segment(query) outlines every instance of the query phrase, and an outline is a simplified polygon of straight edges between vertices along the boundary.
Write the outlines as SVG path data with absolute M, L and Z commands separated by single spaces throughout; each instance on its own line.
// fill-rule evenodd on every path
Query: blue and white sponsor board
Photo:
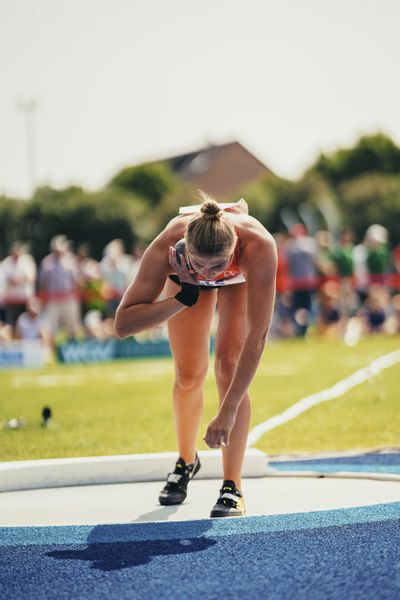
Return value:
M 102 341 L 98 340 L 85 340 L 69 342 L 60 345 L 57 349 L 58 361 L 65 363 L 97 363 L 109 361 L 117 359 L 128 359 L 144 357 L 171 356 L 170 348 L 168 340 L 161 340 L 153 342 L 138 343 L 134 338 L 126 340 L 111 339 Z
M 120 359 L 130 359 L 160 357 L 171 356 L 171 352 L 169 341 L 165 339 L 141 342 L 132 337 L 125 340 L 121 340 L 113 338 L 105 341 L 88 339 L 76 341 L 72 341 L 61 344 L 57 347 L 57 360 L 62 363 L 76 364 L 83 363 L 88 364 L 105 362 Z M 210 350 L 212 353 L 214 346 L 214 338 L 210 339 Z
M 44 366 L 45 360 L 45 352 L 43 344 L 40 340 L 23 340 L 19 341 L 11 341 L 4 343 L 0 343 L 0 369 L 15 368 L 40 368 Z

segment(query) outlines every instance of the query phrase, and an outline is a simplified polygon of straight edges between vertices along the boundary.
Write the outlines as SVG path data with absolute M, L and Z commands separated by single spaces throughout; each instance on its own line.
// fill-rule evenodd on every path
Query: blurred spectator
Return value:
M 370 333 L 382 332 L 385 331 L 385 324 L 388 316 L 390 305 L 390 296 L 387 290 L 381 285 L 375 284 L 369 288 L 368 295 L 360 312 L 361 316 L 364 318 L 366 331 Z
M 400 244 L 399 244 L 393 249 L 392 253 L 392 257 L 393 269 L 395 273 L 399 273 L 400 275 Z
M 377 284 L 384 284 L 384 275 L 388 272 L 390 253 L 388 246 L 388 232 L 386 228 L 378 224 L 374 224 L 367 229 L 365 237 L 367 250 L 367 266 L 370 279 L 370 283 Z
M 12 340 L 12 331 L 11 326 L 10 326 L 4 321 L 0 319 L 0 343 L 8 342 L 8 341 Z
M 393 275 L 392 279 L 391 284 L 392 289 L 396 291 L 400 291 L 400 243 L 392 250 L 392 263 Z
M 290 229 L 290 237 L 280 233 L 275 235 L 278 253 L 277 294 L 272 333 L 279 337 L 306 336 L 312 314 L 319 332 L 325 335 L 342 334 L 346 344 L 355 345 L 363 333 L 381 331 L 393 334 L 400 331 L 400 244 L 390 252 L 387 230 L 377 223 L 367 229 L 362 243 L 354 248 L 352 231 L 346 229 L 341 232 L 339 242 L 332 247 L 329 231 L 317 231 L 314 239 L 309 236 L 305 225 L 297 224 Z M 12 340 L 12 330 L 5 320 L 14 324 L 16 337 L 24 339 L 41 336 L 41 325 L 46 314 L 53 345 L 58 332 L 64 328 L 68 336 L 74 340 L 82 331 L 89 338 L 103 340 L 113 336 L 113 316 L 126 288 L 137 274 L 146 246 L 140 242 L 133 246 L 131 255 L 125 254 L 122 240 L 116 239 L 105 246 L 101 263 L 91 258 L 88 244 L 81 244 L 73 255 L 66 237 L 61 235 L 52 238 L 50 252 L 40 265 L 38 284 L 44 308 L 42 313 L 37 300 L 33 296 L 36 267 L 32 258 L 20 242 L 15 243 L 9 256 L 0 263 L 0 341 Z M 165 335 L 164 328 L 156 328 L 150 332 L 137 336 L 139 340 L 158 339 Z M 384 287 L 385 283 L 394 296 L 392 300 Z M 81 319 L 80 301 L 82 305 L 83 323 Z
M 128 284 L 128 275 L 131 264 L 131 260 L 129 256 L 125 254 L 122 240 L 118 239 L 113 239 L 105 248 L 103 252 L 103 258 L 100 264 L 101 274 L 105 284 L 107 304 L 107 316 L 113 317 Z
M 85 304 L 87 311 L 98 310 L 104 316 L 107 311 L 107 302 L 105 297 L 106 293 L 106 287 L 101 276 L 100 265 L 96 260 L 92 259 L 86 264 L 85 273 L 85 278 L 82 292 L 85 299 Z
M 330 258 L 335 268 L 336 274 L 340 277 L 351 278 L 353 275 L 353 256 L 354 242 L 353 244 L 354 236 L 351 229 L 346 228 L 341 231 L 338 244 L 332 247 L 329 252 Z
M 293 323 L 291 307 L 291 294 L 288 290 L 288 270 L 287 259 L 285 251 L 285 245 L 288 237 L 282 233 L 278 233 L 273 236 L 276 242 L 278 261 L 276 279 L 276 301 L 275 305 L 276 309 L 274 315 L 272 326 L 272 331 L 274 336 L 283 337 L 289 337 L 293 335 Z
M 274 235 L 274 237 L 276 244 L 278 260 L 276 279 L 276 288 L 277 294 L 284 293 L 287 289 L 287 279 L 288 275 L 287 270 L 288 270 L 287 259 L 285 251 L 285 245 L 287 240 L 287 236 L 283 233 L 279 233 Z
M 15 326 L 18 316 L 26 310 L 27 301 L 34 293 L 34 287 L 37 273 L 36 266 L 32 256 L 28 254 L 26 245 L 17 241 L 12 245 L 10 255 L 3 260 L 2 265 L 3 291 L 3 300 L 5 307 L 5 313 L 6 321 L 12 328 L 14 334 L 15 332 Z
M 53 344 L 55 343 L 55 335 L 64 327 L 70 339 L 75 339 L 81 331 L 80 310 L 80 300 L 79 286 L 81 281 L 75 258 L 69 250 L 69 243 L 65 235 L 58 235 L 52 238 L 50 245 L 51 253 L 45 257 L 41 263 L 39 273 L 39 288 L 41 297 L 46 310 L 46 316 L 48 321 Z
M 106 323 L 103 319 L 102 313 L 98 310 L 89 310 L 84 317 L 83 321 L 85 336 L 90 339 L 103 340 L 110 338 L 109 330 L 106 326 Z
M 398 245 L 393 248 L 391 259 L 392 265 L 392 275 L 390 279 L 390 286 L 394 292 L 400 292 L 400 244 L 396 244 Z
M 384 275 L 387 271 L 389 263 L 389 252 L 387 244 L 388 240 L 388 232 L 386 228 L 378 224 L 374 224 L 369 226 L 365 234 L 363 242 L 355 247 L 353 252 L 354 266 L 354 271 L 356 287 L 361 303 L 365 300 L 368 294 L 368 289 L 371 284 L 375 283 L 379 284 L 384 282 Z
M 90 254 L 90 247 L 88 243 L 83 243 L 78 246 L 76 250 L 76 255 L 78 269 L 85 273 L 85 268 L 87 264 L 91 259 Z
M 291 237 L 285 244 L 285 252 L 287 263 L 288 274 L 291 280 L 290 284 L 292 291 L 292 306 L 291 308 L 294 321 L 295 335 L 299 337 L 304 337 L 307 332 L 310 320 L 313 295 L 317 285 L 316 270 L 316 263 L 317 259 L 316 250 L 316 244 L 314 239 L 308 236 L 306 227 L 302 224 L 294 224 L 290 231 Z
M 391 304 L 390 315 L 387 321 L 387 326 L 386 330 L 388 334 L 394 335 L 400 332 L 400 294 L 395 294 L 392 299 Z
M 319 290 L 318 295 L 319 304 L 318 309 L 317 322 L 318 330 L 320 334 L 332 336 L 339 334 L 339 323 L 340 319 L 339 304 L 339 284 L 335 281 L 330 280 L 324 283 Z
M 139 242 L 134 244 L 132 250 L 132 254 L 130 264 L 127 275 L 127 284 L 129 284 L 136 276 L 140 266 L 143 255 L 147 247 L 145 243 Z
M 90 257 L 90 248 L 88 243 L 83 243 L 78 246 L 75 253 L 76 262 L 81 288 L 81 315 L 84 315 L 89 309 L 87 305 L 85 291 L 85 284 L 88 276 L 87 273 L 87 269 L 92 259 Z
M 361 304 L 366 299 L 369 282 L 367 262 L 367 246 L 366 248 L 365 237 L 363 242 L 355 246 L 353 250 L 353 268 L 355 289 L 358 295 L 359 301 Z
M 328 279 L 334 275 L 335 271 L 330 255 L 331 239 L 331 235 L 329 231 L 325 230 L 320 230 L 315 233 L 316 251 L 316 266 L 319 278 L 319 285 L 321 285 Z
M 339 243 L 331 248 L 329 253 L 339 282 L 339 309 L 341 320 L 342 330 L 344 331 L 347 325 L 348 319 L 355 313 L 357 306 L 357 299 L 355 295 L 353 279 L 354 263 L 353 259 L 354 239 L 353 233 L 351 229 L 345 227 L 340 234 Z
M 27 310 L 18 317 L 16 324 L 16 338 L 24 340 L 42 340 L 47 346 L 49 342 L 49 329 L 43 314 L 41 314 L 42 304 L 39 297 L 33 296 L 27 301 Z

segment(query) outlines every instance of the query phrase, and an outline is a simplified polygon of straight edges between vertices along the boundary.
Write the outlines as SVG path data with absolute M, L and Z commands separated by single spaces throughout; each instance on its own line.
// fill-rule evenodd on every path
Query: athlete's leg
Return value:
M 233 377 L 239 355 L 246 337 L 246 308 L 247 288 L 246 284 L 237 284 L 218 290 L 218 325 L 215 343 L 215 371 L 220 400 L 222 401 Z M 223 457 L 224 479 L 233 480 L 240 491 L 241 489 L 241 474 L 250 421 L 250 399 L 247 393 L 242 401 L 238 411 L 235 425 L 231 433 L 229 446 L 222 448 Z
M 195 305 L 183 311 L 168 321 L 168 328 L 170 344 L 175 364 L 175 382 L 173 392 L 174 415 L 180 456 L 189 464 L 194 462 L 196 441 L 203 408 L 203 383 L 208 369 L 210 329 L 216 302 L 216 293 L 213 289 L 200 292 L 199 300 Z M 177 285 L 168 280 L 166 291 L 168 296 L 176 293 L 179 289 Z

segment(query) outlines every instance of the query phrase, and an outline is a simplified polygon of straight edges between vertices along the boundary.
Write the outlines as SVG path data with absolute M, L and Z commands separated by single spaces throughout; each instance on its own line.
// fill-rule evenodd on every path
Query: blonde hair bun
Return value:
M 232 249 L 236 242 L 237 238 L 233 223 L 228 219 L 224 218 L 224 212 L 220 205 L 212 198 L 208 196 L 205 192 L 198 190 L 196 194 L 197 198 L 201 200 L 200 214 L 196 214 L 189 222 L 185 236 L 188 250 L 201 255 L 211 256 L 225 252 Z
M 205 201 L 204 201 L 201 207 L 201 213 L 208 216 L 212 218 L 219 218 L 222 216 L 223 212 L 219 205 L 215 200 L 209 199 Z

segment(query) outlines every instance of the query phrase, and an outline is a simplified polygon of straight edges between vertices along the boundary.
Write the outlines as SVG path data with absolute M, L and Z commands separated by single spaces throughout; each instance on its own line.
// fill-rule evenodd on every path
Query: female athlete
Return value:
M 179 455 L 174 471 L 168 475 L 167 482 L 159 497 L 161 505 L 180 504 L 186 499 L 188 482 L 201 467 L 196 450 L 196 441 L 203 408 L 203 384 L 208 369 L 210 329 L 216 305 L 218 313 L 218 324 L 215 339 L 215 374 L 220 400 L 219 412 L 209 424 L 204 440 L 210 448 L 222 448 L 224 480 L 217 502 L 211 511 L 211 517 L 242 516 L 245 510 L 241 487 L 241 475 L 250 419 L 250 401 L 248 391 L 263 352 L 272 316 L 275 295 L 276 249 L 274 240 L 260 222 L 248 215 L 247 205 L 243 199 L 232 205 L 221 205 L 202 193 L 202 204 L 173 218 L 146 250 L 138 273 L 123 296 L 115 318 L 115 333 L 120 339 L 133 335 L 167 321 L 170 344 L 175 365 L 173 400 Z M 164 300 L 158 298 L 164 289 Z

